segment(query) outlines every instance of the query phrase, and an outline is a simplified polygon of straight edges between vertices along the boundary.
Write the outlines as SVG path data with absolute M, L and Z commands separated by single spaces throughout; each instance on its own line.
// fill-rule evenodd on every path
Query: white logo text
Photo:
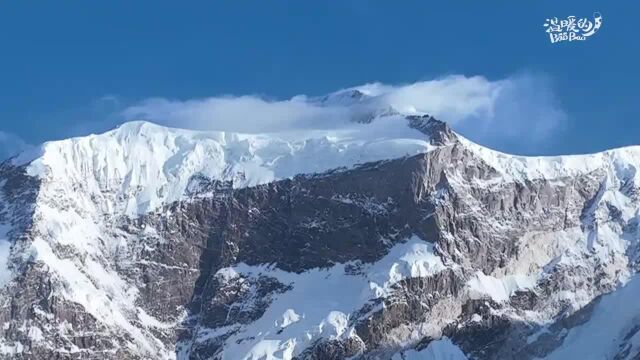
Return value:
M 558 19 L 557 17 L 546 19 L 544 24 L 545 30 L 549 35 L 551 43 L 556 43 L 566 41 L 585 41 L 597 31 L 602 25 L 602 17 L 600 13 L 596 12 L 593 16 L 593 20 L 586 18 L 581 18 L 579 19 L 574 16 L 569 16 L 565 19 Z

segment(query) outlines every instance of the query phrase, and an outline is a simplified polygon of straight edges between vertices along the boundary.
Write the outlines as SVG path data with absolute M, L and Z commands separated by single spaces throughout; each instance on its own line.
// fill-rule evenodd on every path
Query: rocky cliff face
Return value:
M 406 129 L 408 136 L 391 139 L 346 142 L 328 138 L 291 142 L 226 134 L 193 134 L 136 122 L 107 134 L 45 145 L 39 153 L 5 162 L 0 169 L 0 242 L 7 243 L 0 303 L 0 359 L 503 359 L 568 358 L 579 350 L 594 358 L 632 359 L 640 355 L 636 334 L 640 326 L 640 309 L 635 305 L 639 206 L 636 166 L 640 166 L 640 148 L 626 148 L 594 155 L 551 158 L 523 158 L 492 152 L 457 135 L 443 123 L 430 117 L 387 115 Z M 356 125 L 372 126 L 378 119 Z

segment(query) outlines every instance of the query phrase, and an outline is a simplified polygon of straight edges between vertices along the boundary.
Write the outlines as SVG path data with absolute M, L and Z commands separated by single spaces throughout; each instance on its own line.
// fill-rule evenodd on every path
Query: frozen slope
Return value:
M 106 214 L 131 215 L 142 214 L 174 201 L 182 199 L 194 176 L 203 176 L 209 179 L 232 183 L 233 188 L 252 186 L 307 173 L 317 173 L 368 162 L 413 155 L 433 149 L 424 133 L 406 126 L 406 120 L 398 115 L 378 119 L 370 124 L 352 124 L 336 130 L 295 132 L 258 135 L 220 132 L 198 132 L 161 127 L 148 122 L 131 122 L 103 134 L 46 143 L 39 148 L 12 159 L 15 165 L 28 164 L 28 173 L 46 179 L 48 191 L 71 192 L 77 189 L 90 198 L 80 206 Z
M 468 148 L 494 168 L 501 172 L 505 179 L 521 181 L 537 179 L 549 179 L 574 176 L 591 172 L 601 169 L 606 169 L 610 178 L 629 180 L 639 180 L 636 168 L 640 162 L 640 146 L 630 146 L 592 154 L 553 156 L 520 156 L 508 154 L 493 150 L 474 143 L 459 135 L 460 141 Z
M 590 360 L 613 358 L 613 354 L 620 354 L 620 359 L 638 352 L 640 345 L 640 338 L 638 322 L 640 318 L 640 303 L 637 298 L 640 293 L 640 282 L 636 275 L 625 286 L 613 293 L 604 296 L 595 307 L 590 320 L 586 323 L 572 329 L 566 335 L 562 346 L 548 356 L 548 360 L 559 360 L 575 358 Z

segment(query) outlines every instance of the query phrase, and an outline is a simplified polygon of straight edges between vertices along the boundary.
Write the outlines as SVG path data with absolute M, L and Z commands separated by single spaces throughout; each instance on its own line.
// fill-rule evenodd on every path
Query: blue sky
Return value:
M 180 3 L 173 1 L 65 2 L 65 7 L 49 2 L 1 2 L 0 16 L 0 147 L 15 148 L 44 141 L 102 131 L 123 120 L 121 112 L 152 97 L 184 101 L 228 95 L 255 95 L 262 99 L 281 100 L 300 94 L 319 95 L 352 86 L 374 82 L 397 85 L 447 77 L 451 75 L 480 76 L 490 82 L 516 78 L 534 79 L 517 83 L 517 102 L 532 101 L 528 106 L 517 106 L 507 113 L 515 125 L 512 129 L 506 119 L 493 131 L 514 133 L 508 137 L 476 136 L 477 129 L 469 123 L 459 129 L 468 137 L 504 151 L 528 154 L 581 153 L 640 143 L 639 81 L 640 41 L 636 25 L 640 17 L 640 4 L 636 1 L 500 1 L 488 2 L 466 1 L 439 3 L 424 1 L 270 1 L 216 1 Z M 547 17 L 590 17 L 596 10 L 603 15 L 603 27 L 587 41 L 551 44 L 542 25 Z M 541 102 L 563 113 L 562 120 L 534 142 L 529 141 L 531 130 L 547 112 L 531 117 Z

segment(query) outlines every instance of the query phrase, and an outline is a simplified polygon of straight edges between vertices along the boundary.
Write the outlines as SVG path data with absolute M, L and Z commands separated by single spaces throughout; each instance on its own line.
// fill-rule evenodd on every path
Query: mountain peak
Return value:
M 358 89 L 346 89 L 326 95 L 320 99 L 319 103 L 323 105 L 340 105 L 345 106 L 352 105 L 370 97 Z
M 169 136 L 172 134 L 181 134 L 187 136 L 192 136 L 199 133 L 207 134 L 207 131 L 198 131 L 164 126 L 148 120 L 134 120 L 125 122 L 113 129 L 103 134 L 95 135 L 98 136 L 114 136 L 118 138 L 132 138 L 139 137 L 143 138 L 156 137 L 161 138 Z
M 149 121 L 143 120 L 133 120 L 131 121 L 125 122 L 115 128 L 114 130 L 124 133 L 141 133 L 147 129 L 157 130 L 166 129 L 166 127 L 159 125 Z
M 398 343 L 417 348 L 404 354 L 420 357 L 423 351 L 463 356 L 498 349 L 510 356 L 514 343 L 549 348 L 540 332 L 561 339 L 566 321 L 555 322 L 569 311 L 578 310 L 628 279 L 640 248 L 637 241 L 640 150 L 631 148 L 583 156 L 528 158 L 502 154 L 473 144 L 430 115 L 400 115 L 391 110 L 363 122 L 348 122 L 343 128 L 308 132 L 257 134 L 172 129 L 144 121 L 128 122 L 106 133 L 46 143 L 22 168 L 0 167 L 0 246 L 1 296 L 7 296 L 15 306 L 0 308 L 3 338 L 14 346 L 49 354 L 84 347 L 79 357 L 134 358 L 182 359 L 213 354 L 221 359 L 306 358 L 326 358 L 327 353 L 343 354 L 343 358 L 398 350 Z M 505 347 L 485 331 L 502 330 L 501 326 L 518 327 Z M 627 293 L 623 302 L 633 303 L 634 293 Z M 620 320 L 620 330 L 636 326 Z M 0 350 L 13 349 L 0 340 Z
M 409 126 L 416 129 L 429 136 L 432 144 L 440 146 L 449 144 L 456 140 L 456 135 L 448 125 L 444 122 L 436 119 L 432 116 L 424 114 L 426 115 L 412 115 L 406 116 L 409 122 Z
M 259 185 L 301 174 L 320 173 L 334 169 L 351 167 L 369 162 L 398 158 L 427 152 L 446 143 L 436 126 L 412 127 L 403 116 L 378 117 L 369 123 L 347 125 L 343 128 L 305 132 L 287 132 L 267 134 L 248 134 L 214 131 L 197 131 L 169 128 L 146 121 L 130 121 L 106 133 L 45 143 L 34 151 L 22 154 L 12 160 L 15 166 L 26 165 L 28 174 L 46 179 L 47 186 L 66 192 L 82 187 L 93 200 L 99 213 L 124 213 L 130 215 L 147 213 L 164 205 L 181 199 L 197 179 L 226 182 L 237 188 Z

